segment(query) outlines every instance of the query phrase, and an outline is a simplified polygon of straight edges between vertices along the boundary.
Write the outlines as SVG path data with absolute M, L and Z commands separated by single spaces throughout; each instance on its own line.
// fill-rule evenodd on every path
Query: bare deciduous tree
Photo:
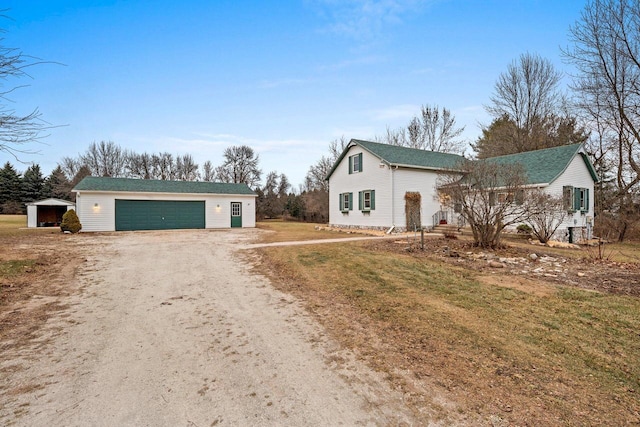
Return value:
M 568 213 L 564 207 L 562 196 L 556 196 L 545 193 L 542 191 L 538 190 L 527 193 L 529 211 L 528 224 L 531 226 L 533 233 L 541 243 L 545 243 L 551 239 L 559 227 L 567 217 Z
M 458 127 L 456 120 L 451 111 L 444 107 L 441 109 L 437 106 L 423 105 L 421 109 L 421 116 L 413 118 L 407 128 L 411 148 L 415 148 L 438 152 L 453 153 L 462 153 L 464 150 L 464 141 L 459 139 L 460 135 L 464 132 L 465 126 Z
M 585 130 L 569 112 L 565 98 L 559 87 L 562 74 L 556 70 L 550 61 L 535 54 L 525 53 L 519 59 L 509 64 L 507 71 L 501 74 L 496 82 L 490 105 L 484 107 L 493 117 L 492 123 L 482 129 L 483 134 L 473 146 L 480 158 L 485 158 L 539 149 L 585 141 L 588 136 Z
M 458 137 L 464 132 L 465 126 L 459 127 L 456 122 L 455 116 L 446 108 L 441 108 L 437 106 L 423 105 L 419 116 L 414 116 L 405 128 L 392 129 L 387 127 L 385 136 L 379 137 L 375 137 L 376 141 L 392 145 L 432 151 L 451 153 L 464 153 L 465 142 Z
M 74 177 L 80 168 L 83 166 L 80 159 L 76 159 L 68 156 L 64 156 L 58 164 L 67 177 Z
M 180 155 L 176 156 L 176 168 L 175 179 L 183 181 L 195 181 L 199 179 L 198 165 L 190 154 L 185 154 L 181 156 Z
M 309 191 L 316 190 L 322 190 L 328 192 L 329 186 L 328 182 L 326 178 L 335 161 L 334 161 L 327 157 L 322 156 L 320 160 L 310 167 L 305 180 L 305 190 Z
M 492 104 L 486 107 L 487 111 L 495 117 L 507 116 L 514 122 L 517 127 L 525 132 L 533 128 L 534 122 L 557 112 L 562 96 L 558 89 L 558 85 L 562 77 L 561 73 L 555 69 L 550 61 L 536 54 L 526 53 L 521 55 L 518 61 L 514 61 L 508 65 L 506 72 L 501 74 L 496 82 L 493 95 L 490 100 Z
M 254 189 L 260 180 L 261 171 L 258 167 L 259 160 L 259 156 L 254 153 L 253 149 L 245 145 L 240 146 L 234 146 L 226 148 L 224 152 L 224 163 L 216 168 L 216 179 L 222 182 L 231 183 L 244 183 Z
M 151 154 L 145 152 L 141 154 L 134 153 L 130 153 L 128 158 L 126 167 L 127 171 L 127 176 L 132 178 L 147 179 L 152 179 L 152 163 L 153 159 Z
M 202 167 L 202 179 L 203 181 L 212 182 L 215 180 L 215 170 L 211 162 L 212 161 L 206 160 L 208 161 L 205 161 Z
M 394 130 L 387 126 L 385 135 L 381 136 L 375 136 L 374 140 L 381 143 L 398 146 L 406 146 L 410 144 L 408 144 L 407 129 L 402 127 Z
M 42 132 L 52 127 L 41 119 L 41 114 L 37 108 L 26 114 L 19 113 L 8 105 L 11 101 L 9 95 L 22 86 L 13 86 L 8 83 L 13 79 L 18 79 L 28 77 L 27 68 L 43 63 L 35 58 L 23 54 L 19 49 L 4 46 L 4 38 L 0 38 L 0 86 L 0 149 L 18 159 L 18 155 L 36 153 L 34 151 L 23 148 L 25 144 L 36 141 L 42 138 Z M 0 9 L 0 18 L 8 18 L 1 13 L 5 11 Z M 0 35 L 4 32 L 1 28 Z
M 462 214 L 472 230 L 475 245 L 485 248 L 495 248 L 500 246 L 501 233 L 508 226 L 525 221 L 529 215 L 529 199 L 524 196 L 526 177 L 521 165 L 505 164 L 498 164 L 487 161 L 465 161 L 455 169 L 461 173 L 442 174 L 439 179 L 439 189 L 441 200 L 451 205 L 454 209 Z
M 579 20 L 570 30 L 573 46 L 563 51 L 565 58 L 577 68 L 578 72 L 574 77 L 572 86 L 577 95 L 577 105 L 591 121 L 597 124 L 597 131 L 600 135 L 602 152 L 612 160 L 616 188 L 610 209 L 616 219 L 619 241 L 623 240 L 630 225 L 639 215 L 637 194 L 640 183 L 640 101 L 640 2 L 628 0 L 593 0 L 586 4 Z
M 344 135 L 338 139 L 335 139 L 329 143 L 329 156 L 322 156 L 314 165 L 310 166 L 309 170 L 306 175 L 302 190 L 307 191 L 320 190 L 328 193 L 328 181 L 325 180 L 332 167 L 347 146 L 349 141 Z
M 349 143 L 351 141 L 343 135 L 339 138 L 334 140 L 329 143 L 329 156 L 331 161 L 335 162 L 342 153 Z
M 163 180 L 175 180 L 175 162 L 172 154 L 165 152 L 161 153 L 155 154 L 152 155 L 152 175 L 154 179 Z
M 92 176 L 105 177 L 123 177 L 126 173 L 126 167 L 128 160 L 129 154 L 117 144 L 111 141 L 108 142 L 102 141 L 98 143 L 92 143 L 84 154 L 80 155 L 79 161 L 81 165 L 88 167 Z

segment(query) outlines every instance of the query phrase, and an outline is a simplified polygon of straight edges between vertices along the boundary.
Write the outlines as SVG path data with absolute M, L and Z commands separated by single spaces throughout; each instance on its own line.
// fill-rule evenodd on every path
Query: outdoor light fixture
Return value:
M 217 204 L 215 209 L 216 213 L 220 213 L 221 211 L 221 209 L 220 204 Z
M 94 203 L 93 207 L 93 211 L 95 212 L 99 212 L 100 211 L 100 207 L 98 203 L 96 203 L 98 202 Z
M 97 208 L 99 207 L 99 204 L 98 203 L 94 203 L 94 207 Z

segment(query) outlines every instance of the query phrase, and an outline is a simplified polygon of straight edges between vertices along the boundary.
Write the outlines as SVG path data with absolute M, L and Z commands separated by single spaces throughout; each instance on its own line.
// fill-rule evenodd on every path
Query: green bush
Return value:
M 83 228 L 76 213 L 74 209 L 70 209 L 63 215 L 62 220 L 60 227 L 62 231 L 68 231 L 72 233 L 77 233 Z
M 531 234 L 532 232 L 532 228 L 527 224 L 521 224 L 517 226 L 517 233 L 522 234 Z

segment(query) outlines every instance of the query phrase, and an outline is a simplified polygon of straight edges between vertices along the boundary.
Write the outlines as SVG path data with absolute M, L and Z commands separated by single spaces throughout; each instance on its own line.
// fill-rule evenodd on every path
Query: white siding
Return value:
M 255 227 L 255 196 L 236 196 L 216 195 L 214 196 L 209 196 L 205 198 L 206 228 L 229 228 L 231 219 L 231 202 L 242 202 L 242 228 Z
M 28 205 L 27 208 L 27 227 L 30 228 L 36 228 L 37 226 L 37 206 L 33 205 Z
M 329 182 L 330 191 L 329 198 L 329 224 L 346 227 L 377 227 L 381 228 L 390 227 L 393 222 L 391 216 L 391 172 L 387 166 L 381 164 L 380 159 L 358 146 L 352 146 L 331 176 Z M 375 190 L 375 209 L 365 214 L 358 209 L 358 193 L 365 190 Z M 341 213 L 339 206 L 339 195 L 348 192 L 353 193 L 353 209 L 347 213 Z M 349 174 L 349 157 L 362 152 L 362 172 Z
M 82 225 L 82 231 L 115 231 L 115 199 L 140 200 L 196 201 L 205 201 L 205 228 L 230 228 L 230 202 L 242 202 L 242 222 L 243 228 L 255 227 L 255 197 L 251 195 L 226 195 L 159 193 L 132 193 L 98 192 L 81 191 L 77 193 L 76 203 L 78 216 Z
M 587 212 L 575 212 L 567 215 L 564 221 L 560 224 L 553 237 L 554 240 L 568 240 L 568 227 L 574 227 L 576 232 L 575 236 L 577 240 L 584 238 L 590 237 L 594 216 L 594 181 L 583 159 L 580 155 L 576 155 L 562 174 L 548 186 L 541 188 L 547 194 L 563 197 L 563 186 L 570 186 L 578 188 L 587 188 L 589 191 L 589 208 Z M 514 232 L 518 224 L 509 227 L 510 231 Z
M 38 212 L 39 206 L 66 206 L 66 210 L 75 209 L 75 204 L 67 202 L 54 199 L 47 199 L 42 201 L 31 203 L 27 205 L 27 228 L 37 228 L 38 226 L 37 220 L 38 216 Z
M 565 171 L 553 182 L 544 190 L 549 194 L 558 195 L 562 196 L 563 186 L 570 186 L 582 188 L 587 188 L 589 191 L 589 207 L 588 212 L 577 212 L 568 215 L 564 222 L 561 224 L 556 233 L 556 238 L 562 239 L 566 236 L 568 227 L 581 227 L 585 229 L 590 228 L 593 223 L 594 213 L 594 181 L 582 157 L 578 154 L 573 159 Z
M 406 227 L 406 223 L 405 202 L 404 198 L 406 192 L 419 192 L 421 195 L 421 221 L 423 226 L 430 226 L 432 223 L 432 217 L 440 208 L 436 189 L 438 174 L 434 171 L 410 169 L 399 169 L 394 171 L 394 225 L 398 227 Z
M 406 192 L 419 192 L 421 196 L 421 224 L 427 226 L 432 223 L 432 217 L 440 208 L 436 188 L 438 174 L 434 171 L 403 168 L 392 168 L 381 163 L 380 159 L 358 146 L 350 147 L 348 152 L 330 177 L 329 221 L 331 225 L 347 227 L 360 227 L 387 228 L 394 226 L 401 228 L 406 227 L 405 202 L 404 197 Z M 375 190 L 375 210 L 368 213 L 364 213 L 358 210 L 358 193 L 364 190 Z M 339 195 L 348 192 L 353 193 L 354 208 L 348 213 L 342 213 L 339 208 Z M 363 152 L 363 172 L 349 174 L 349 156 Z

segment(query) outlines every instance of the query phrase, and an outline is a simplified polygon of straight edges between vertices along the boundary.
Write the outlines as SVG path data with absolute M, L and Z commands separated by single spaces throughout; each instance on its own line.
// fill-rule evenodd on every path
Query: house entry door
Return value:
M 242 203 L 240 202 L 231 202 L 231 227 L 242 227 Z

